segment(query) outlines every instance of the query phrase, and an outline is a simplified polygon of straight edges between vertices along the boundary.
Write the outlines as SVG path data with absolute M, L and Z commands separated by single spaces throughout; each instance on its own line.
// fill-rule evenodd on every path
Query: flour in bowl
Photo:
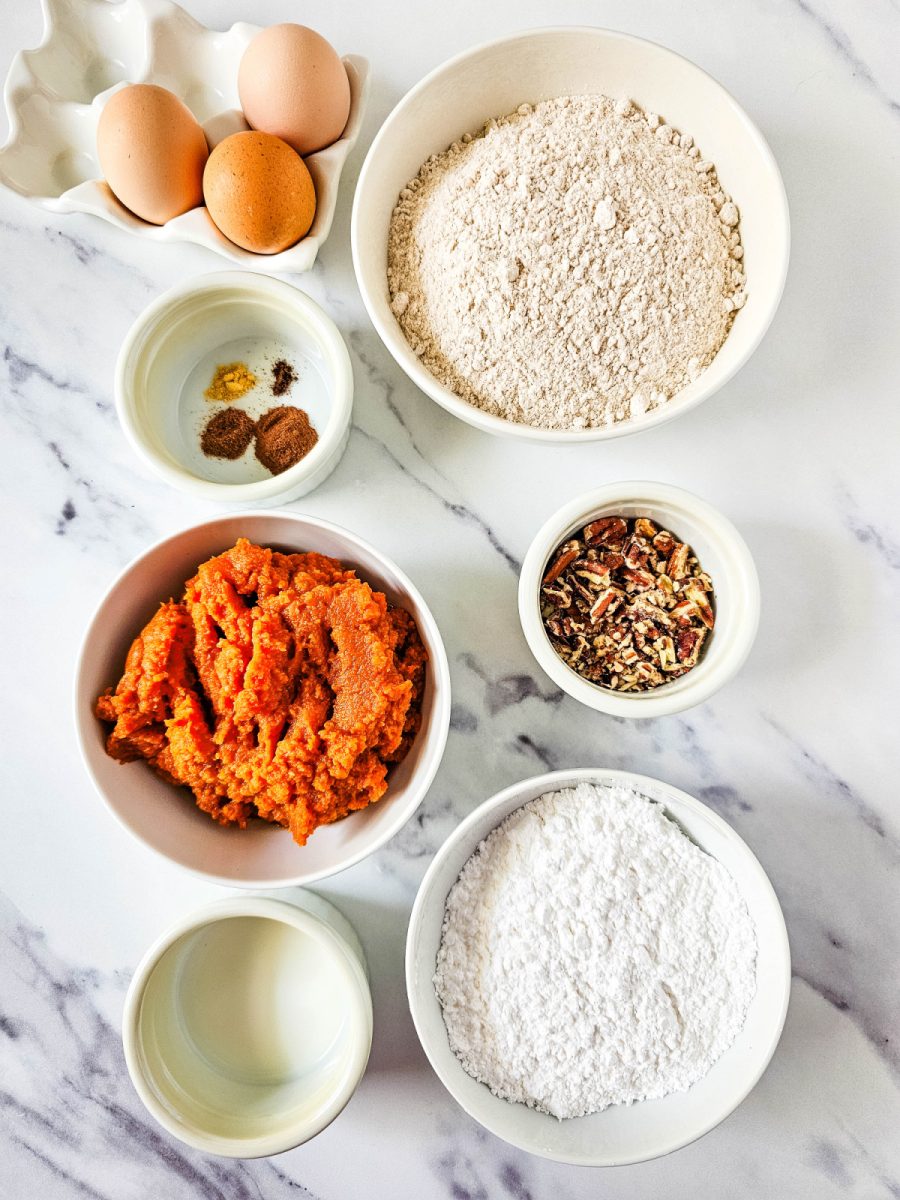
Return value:
M 582 784 L 539 797 L 511 814 L 475 849 L 448 896 L 434 980 L 451 1046 L 467 1072 L 505 1100 L 520 1102 L 562 1119 L 685 1090 L 704 1076 L 740 1033 L 756 987 L 756 929 L 743 899 L 727 869 L 691 841 L 658 805 L 629 787 Z
M 692 138 L 630 103 L 596 95 L 555 98 L 488 122 L 478 136 L 467 135 L 427 161 L 401 194 L 390 224 L 387 273 L 392 309 L 411 347 L 434 376 L 468 403 L 499 417 L 545 429 L 601 427 L 656 409 L 701 374 L 719 350 L 746 295 L 737 207 L 719 186 L 714 165 L 703 159 Z

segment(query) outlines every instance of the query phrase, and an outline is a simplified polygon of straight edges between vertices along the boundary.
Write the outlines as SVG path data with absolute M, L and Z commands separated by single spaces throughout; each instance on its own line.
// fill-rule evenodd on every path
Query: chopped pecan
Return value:
M 624 558 L 622 554 L 616 551 L 606 551 L 598 555 L 597 561 L 605 567 L 611 572 L 619 570 L 624 564 Z
M 559 548 L 559 553 L 546 573 L 543 580 L 544 584 L 551 583 L 556 580 L 569 565 L 579 556 L 580 546 L 575 542 L 570 541 Z
M 593 604 L 589 611 L 591 619 L 594 623 L 605 614 L 614 612 L 623 599 L 622 593 L 616 589 L 610 587 L 601 593 Z
M 650 554 L 650 546 L 644 538 L 633 535 L 625 544 L 622 553 L 626 564 L 630 567 L 643 567 L 647 564 Z
M 680 581 L 686 577 L 689 554 L 689 547 L 683 543 L 676 543 L 668 558 L 666 574 L 674 581 Z
M 617 516 L 599 518 L 587 525 L 584 529 L 583 534 L 586 544 L 590 546 L 597 545 L 613 549 L 621 549 L 628 532 L 625 519 Z
M 638 589 L 643 590 L 653 587 L 656 581 L 654 576 L 645 569 L 625 566 L 621 572 L 625 579 L 634 584 Z
M 636 535 L 651 542 L 658 532 L 658 527 L 650 520 L 646 518 L 636 518 L 634 525 L 634 531 Z
M 598 561 L 586 559 L 576 559 L 572 566 L 573 573 L 586 580 L 590 585 L 604 587 L 608 585 L 610 574 L 609 569 Z

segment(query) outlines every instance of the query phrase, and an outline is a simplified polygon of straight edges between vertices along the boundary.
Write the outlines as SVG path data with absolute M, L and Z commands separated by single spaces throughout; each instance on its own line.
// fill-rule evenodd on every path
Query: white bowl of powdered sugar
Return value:
M 618 770 L 575 769 L 536 777 L 504 790 L 472 813 L 445 842 L 425 875 L 411 915 L 406 952 L 407 987 L 412 1016 L 425 1052 L 442 1082 L 467 1112 L 494 1134 L 531 1153 L 578 1165 L 619 1165 L 651 1159 L 680 1148 L 711 1130 L 739 1105 L 758 1081 L 776 1048 L 786 1016 L 791 975 L 788 939 L 778 899 L 756 858 L 729 825 L 699 801 L 660 781 Z
M 353 260 L 366 309 L 387 348 L 412 381 L 444 408 L 484 431 L 558 442 L 614 437 L 656 425 L 683 413 L 714 393 L 745 363 L 764 335 L 780 300 L 788 263 L 789 219 L 782 179 L 765 140 L 734 99 L 712 77 L 670 50 L 627 35 L 591 28 L 534 30 L 474 48 L 442 65 L 413 88 L 389 116 L 370 149 L 357 186 L 352 219 Z

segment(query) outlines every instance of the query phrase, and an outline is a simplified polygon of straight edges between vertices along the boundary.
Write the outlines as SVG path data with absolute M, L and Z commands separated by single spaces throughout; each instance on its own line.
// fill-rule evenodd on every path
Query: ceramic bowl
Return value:
M 439 1078 L 460 1105 L 486 1129 L 523 1150 L 560 1162 L 588 1166 L 616 1166 L 648 1160 L 678 1149 L 713 1129 L 741 1103 L 761 1077 L 777 1046 L 787 1012 L 791 976 L 790 951 L 783 916 L 774 890 L 754 855 L 728 824 L 698 800 L 660 781 L 627 772 L 599 768 L 558 771 L 523 781 L 495 795 L 470 814 L 443 844 L 425 874 L 411 914 L 406 949 L 406 981 L 412 1017 L 423 1048 Z M 757 988 L 743 1028 L 734 1043 L 704 1078 L 685 1092 L 562 1121 L 519 1104 L 503 1101 L 466 1073 L 450 1047 L 433 979 L 447 894 L 479 843 L 512 811 L 548 792 L 582 783 L 630 785 L 662 806 L 698 845 L 722 863 L 735 880 L 755 923 L 758 937 Z
M 160 540 L 132 562 L 110 586 L 86 632 L 77 667 L 74 698 L 77 734 L 86 767 L 102 799 L 121 824 L 142 843 L 175 864 L 212 881 L 245 888 L 281 887 L 309 883 L 350 867 L 380 848 L 409 820 L 425 796 L 440 763 L 449 729 L 450 681 L 446 655 L 438 628 L 423 598 L 407 576 L 385 556 L 351 532 L 313 517 L 290 512 L 249 512 L 217 517 Z M 355 568 L 362 579 L 413 614 L 429 657 L 420 730 L 406 758 L 391 771 L 387 793 L 377 804 L 317 830 L 303 848 L 297 845 L 288 831 L 260 820 L 245 830 L 220 827 L 196 807 L 190 794 L 163 781 L 143 761 L 121 765 L 105 754 L 105 729 L 93 714 L 94 702 L 104 689 L 117 683 L 131 642 L 165 598 L 179 594 L 200 563 L 232 546 L 239 537 L 288 552 L 314 551 L 332 556 Z
M 249 128 L 240 111 L 237 82 L 240 57 L 261 27 L 239 22 L 226 31 L 209 30 L 170 0 L 70 0 L 65 4 L 42 0 L 45 28 L 40 46 L 17 53 L 3 89 L 10 134 L 0 153 L 0 183 L 54 212 L 90 213 L 148 241 L 196 243 L 250 269 L 281 272 L 308 271 L 331 230 L 342 168 L 358 137 L 368 96 L 368 60 L 354 55 L 343 58 L 351 89 L 351 110 L 340 140 L 305 159 L 316 188 L 317 210 L 310 232 L 294 246 L 276 255 L 257 255 L 232 244 L 215 226 L 203 206 L 159 226 L 147 224 L 120 204 L 104 181 L 96 153 L 96 129 L 100 113 L 110 94 L 127 83 L 153 83 L 168 88 L 182 99 L 203 127 L 211 148 L 228 135 Z
M 132 447 L 165 482 L 200 499 L 239 505 L 262 505 L 278 499 L 281 504 L 309 493 L 333 471 L 346 448 L 352 413 L 353 381 L 350 358 L 337 326 L 311 298 L 288 283 L 248 272 L 231 271 L 201 276 L 177 285 L 153 302 L 137 319 L 123 342 L 116 369 L 115 394 L 118 419 Z M 208 401 L 204 395 L 218 364 L 244 360 L 259 380 L 257 387 L 231 404 L 246 410 L 253 419 L 275 406 L 295 405 L 305 410 L 318 434 L 318 441 L 303 460 L 274 476 L 256 458 L 253 445 L 236 461 L 208 458 L 200 449 L 200 434 L 207 419 L 227 405 Z M 299 376 L 287 395 L 277 398 L 271 392 L 272 365 L 281 357 L 293 364 Z
M 257 896 L 215 901 L 177 922 L 152 945 L 135 971 L 125 1002 L 122 1033 L 126 1064 L 136 1090 L 150 1113 L 172 1136 L 202 1152 L 243 1159 L 276 1154 L 306 1142 L 323 1130 L 346 1106 L 365 1072 L 372 1040 L 372 1005 L 362 948 L 352 928 L 332 905 L 310 892 L 290 892 L 276 898 Z
M 610 438 L 657 426 L 693 408 L 722 387 L 750 357 L 774 317 L 783 290 L 789 255 L 789 216 L 783 184 L 773 156 L 759 131 L 731 95 L 705 72 L 670 49 L 627 35 L 597 28 L 556 28 L 529 31 L 476 47 L 446 62 L 420 81 L 396 106 L 373 141 L 360 175 L 354 201 L 351 230 L 355 272 L 368 314 L 390 354 L 418 387 L 444 408 L 480 430 L 551 443 L 580 442 Z M 559 96 L 598 93 L 630 98 L 696 139 L 704 156 L 714 161 L 723 186 L 740 206 L 749 296 L 721 350 L 700 377 L 658 409 L 608 427 L 580 430 L 544 430 L 494 417 L 462 400 L 433 377 L 413 352 L 391 310 L 386 277 L 388 229 L 399 193 L 430 155 L 442 151 L 464 133 L 477 131 L 487 119 L 512 112 L 521 104 Z
M 534 538 L 521 567 L 518 595 L 519 615 L 525 637 L 538 664 L 561 689 L 590 708 L 618 717 L 656 717 L 678 712 L 706 701 L 738 672 L 748 656 L 758 630 L 760 605 L 758 574 L 746 543 L 731 522 L 708 503 L 679 487 L 646 481 L 622 481 L 604 486 L 572 500 L 549 518 Z M 623 694 L 585 680 L 558 657 L 545 630 L 540 611 L 540 585 L 555 549 L 575 532 L 598 517 L 615 514 L 630 517 L 642 516 L 650 518 L 690 545 L 714 586 L 716 621 L 697 666 L 677 680 L 646 692 Z

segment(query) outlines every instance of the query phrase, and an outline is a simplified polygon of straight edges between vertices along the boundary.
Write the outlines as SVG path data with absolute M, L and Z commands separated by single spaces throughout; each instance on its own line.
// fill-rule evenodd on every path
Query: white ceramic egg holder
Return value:
M 271 272 L 302 272 L 311 268 L 332 224 L 342 168 L 359 132 L 367 98 L 369 67 L 367 59 L 353 55 L 343 58 L 351 88 L 351 110 L 343 135 L 337 142 L 305 159 L 316 187 L 317 211 L 309 234 L 294 246 L 276 255 L 256 255 L 233 244 L 218 231 L 204 207 L 194 209 L 158 227 L 144 222 L 120 204 L 102 178 L 96 152 L 96 129 L 100 113 L 110 94 L 127 83 L 153 83 L 166 87 L 182 99 L 202 125 L 211 147 L 228 135 L 249 128 L 240 110 L 237 86 L 239 60 L 260 26 L 239 22 L 226 31 L 209 30 L 170 0 L 42 0 L 45 30 L 39 47 L 17 53 L 3 89 L 11 135 L 0 151 L 0 183 L 52 211 L 90 213 L 148 240 L 201 244 L 243 267 Z

